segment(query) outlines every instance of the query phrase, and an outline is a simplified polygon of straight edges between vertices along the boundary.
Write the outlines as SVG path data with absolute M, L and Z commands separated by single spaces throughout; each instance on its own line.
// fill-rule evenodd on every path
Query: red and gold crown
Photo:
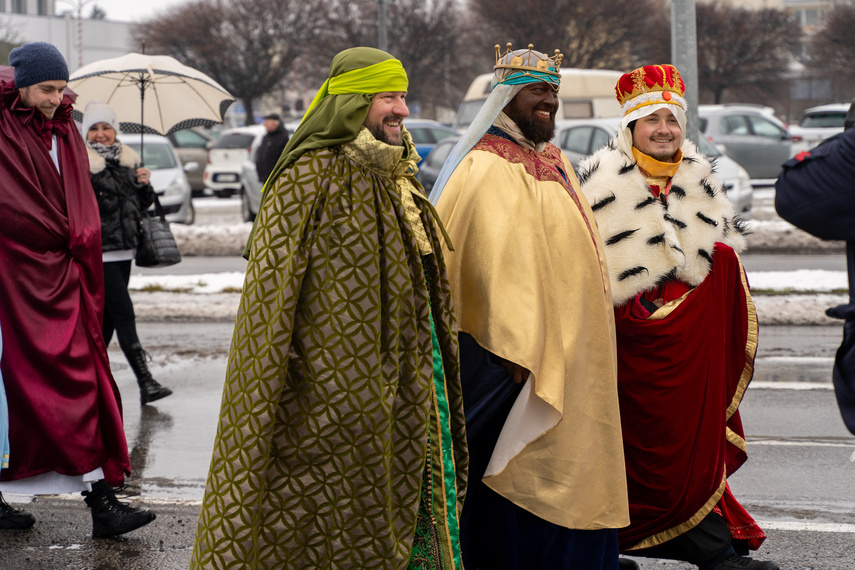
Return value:
M 622 76 L 619 80 L 615 89 L 618 101 L 621 106 L 624 116 L 644 106 L 660 103 L 678 105 L 686 112 L 687 104 L 684 98 L 685 92 L 685 86 L 677 69 L 673 65 L 665 64 L 663 65 L 649 65 L 634 70 Z

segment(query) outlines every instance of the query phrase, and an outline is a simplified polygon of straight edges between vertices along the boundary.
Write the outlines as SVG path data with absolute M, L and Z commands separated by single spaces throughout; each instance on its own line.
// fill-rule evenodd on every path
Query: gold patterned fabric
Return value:
M 415 219 L 407 215 L 398 180 L 402 150 L 361 137 L 347 145 L 307 151 L 272 186 L 259 214 L 231 348 L 216 440 L 190 568 L 407 568 L 412 554 L 425 473 L 431 476 L 439 469 L 442 494 L 454 501 L 439 504 L 433 499 L 429 528 L 441 540 L 455 531 L 449 527 L 464 498 L 467 459 L 454 316 L 437 230 L 428 208 Z M 422 256 L 413 225 L 420 224 L 434 253 Z M 439 367 L 444 383 L 437 382 L 431 319 L 434 326 Z M 407 157 L 416 156 L 409 136 L 405 133 Z M 443 553 L 443 562 L 432 567 L 452 570 Z M 437 411 L 444 401 L 446 414 Z

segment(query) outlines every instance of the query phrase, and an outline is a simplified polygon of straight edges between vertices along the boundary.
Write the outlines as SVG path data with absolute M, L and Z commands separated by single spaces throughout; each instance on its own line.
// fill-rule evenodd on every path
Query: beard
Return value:
M 395 115 L 389 115 L 378 122 L 364 125 L 374 137 L 376 139 L 389 145 L 396 146 L 404 146 L 402 134 L 399 136 L 391 136 L 385 131 L 384 124 L 387 121 L 396 121 L 403 122 L 403 117 Z
M 545 143 L 551 141 L 554 136 L 555 128 L 554 118 L 547 122 L 537 118 L 532 114 L 511 117 L 517 125 L 524 136 L 534 144 Z

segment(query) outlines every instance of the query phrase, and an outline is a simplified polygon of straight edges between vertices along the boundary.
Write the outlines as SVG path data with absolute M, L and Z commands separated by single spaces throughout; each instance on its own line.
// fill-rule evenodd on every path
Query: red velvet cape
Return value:
M 71 101 L 66 97 L 51 122 L 37 109 L 23 107 L 13 82 L 0 81 L 0 282 L 0 325 L 3 331 L 2 370 L 10 412 L 10 466 L 2 471 L 2 480 L 16 480 L 55 470 L 61 474 L 80 475 L 103 466 L 106 480 L 117 486 L 131 470 L 123 427 L 120 396 L 112 376 L 101 329 L 103 314 L 103 277 L 99 212 L 90 179 L 85 146 L 71 118 Z M 51 129 L 57 138 L 57 148 L 62 177 L 50 157 Z
M 627 473 L 631 525 L 619 531 L 620 550 L 653 546 L 681 534 L 695 525 L 717 504 L 724 491 L 725 477 L 736 471 L 747 458 L 741 422 L 737 408 L 752 375 L 757 338 L 757 321 L 744 273 L 737 256 L 730 247 L 717 242 L 714 250 L 712 271 L 700 285 L 688 293 L 672 312 L 659 320 L 638 318 L 630 314 L 631 302 L 615 310 L 618 354 L 618 383 Z M 726 512 L 743 514 L 753 524 L 729 492 L 725 494 Z

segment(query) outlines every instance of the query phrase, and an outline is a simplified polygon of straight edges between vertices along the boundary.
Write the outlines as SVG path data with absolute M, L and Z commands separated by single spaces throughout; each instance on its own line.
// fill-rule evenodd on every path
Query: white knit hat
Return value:
M 82 122 L 82 134 L 85 139 L 91 127 L 98 123 L 105 123 L 111 126 L 115 130 L 117 134 L 120 132 L 118 121 L 115 113 L 106 103 L 96 100 L 92 100 L 86 105 Z

